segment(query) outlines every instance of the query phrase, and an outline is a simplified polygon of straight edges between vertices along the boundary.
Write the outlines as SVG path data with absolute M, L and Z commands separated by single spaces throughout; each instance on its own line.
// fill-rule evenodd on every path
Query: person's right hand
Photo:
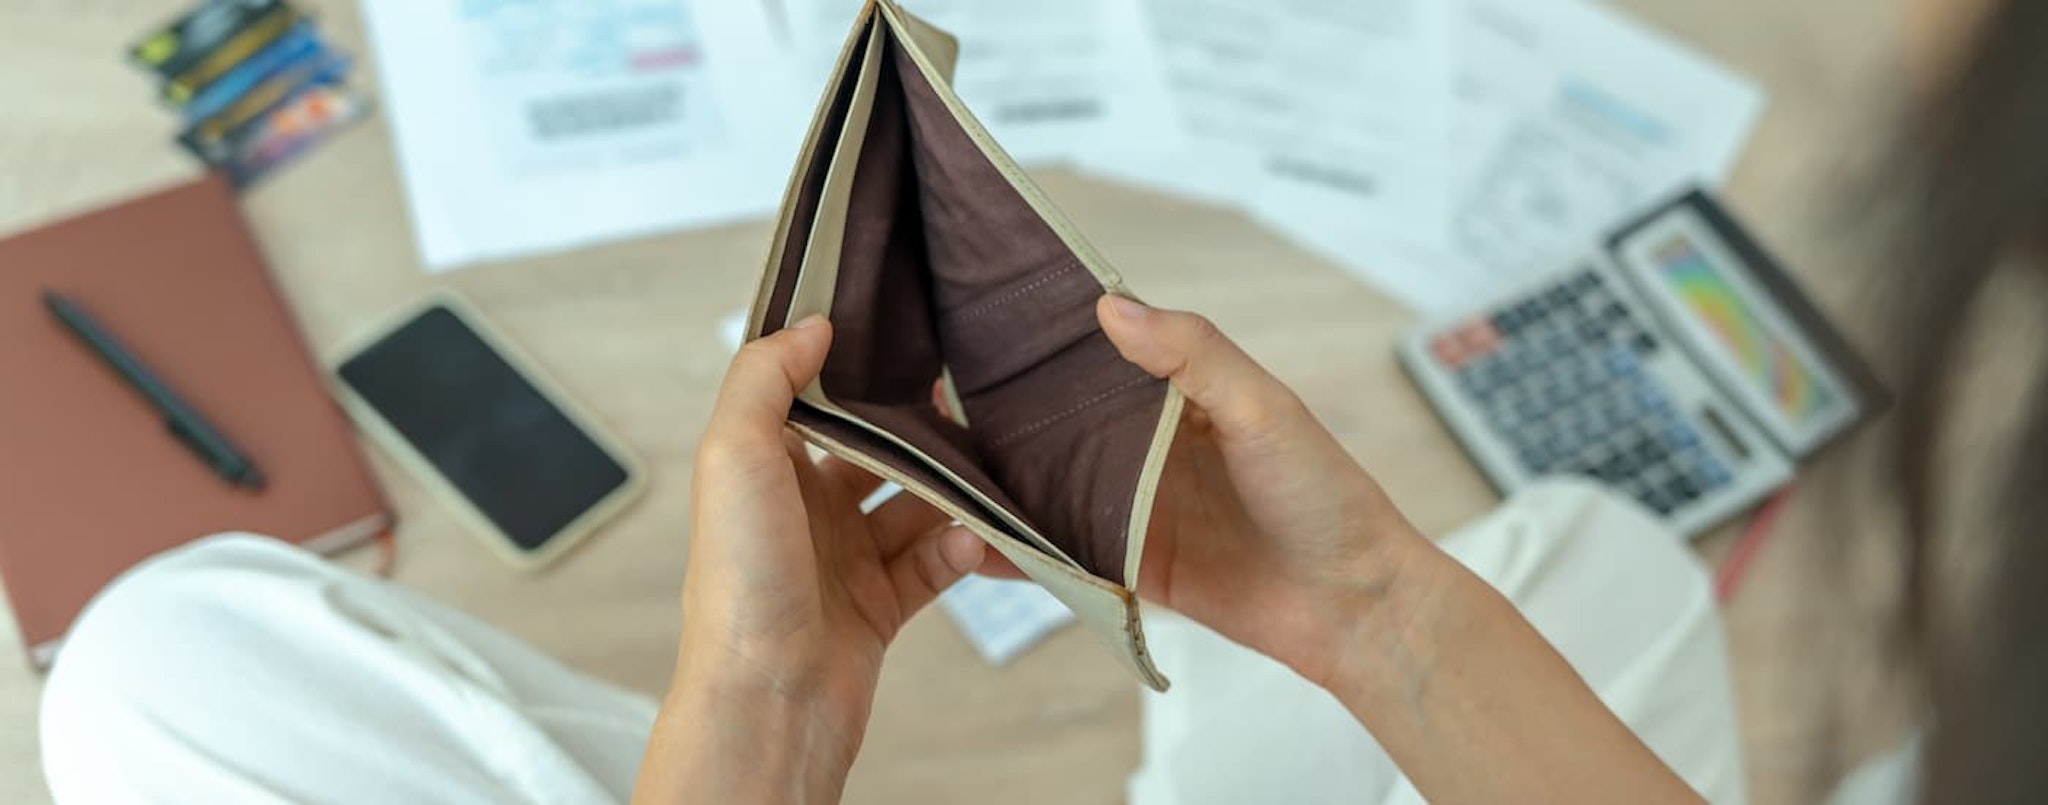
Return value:
M 1139 594 L 1199 621 L 1227 637 L 1289 665 L 1310 680 L 1328 686 L 1348 647 L 1345 640 L 1393 580 L 1406 543 L 1422 540 L 1379 487 L 1289 389 L 1198 314 L 1154 309 L 1114 294 L 1101 299 L 1097 313 L 1102 327 L 1125 358 L 1177 387 L 1191 403 L 1164 470 L 1147 541 Z
M 1333 694 L 1370 732 L 1426 799 L 1445 802 L 1701 802 L 1700 798 L 1624 725 L 1506 598 L 1418 533 L 1294 394 L 1198 315 L 1149 308 L 1118 296 L 1099 302 L 1099 321 L 1124 357 L 1183 391 L 1191 406 L 1168 459 L 1152 519 L 1138 591 L 1291 668 Z

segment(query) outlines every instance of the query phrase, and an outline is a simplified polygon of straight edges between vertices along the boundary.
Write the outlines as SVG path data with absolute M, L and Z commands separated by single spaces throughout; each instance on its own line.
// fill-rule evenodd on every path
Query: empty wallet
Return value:
M 1145 649 L 1136 588 L 1152 504 L 1184 404 L 1180 393 L 1122 358 L 1097 324 L 1094 306 L 1105 293 L 1130 294 L 1120 278 L 992 139 L 949 86 L 958 46 L 951 37 L 885 0 L 871 0 L 863 9 L 839 58 L 795 165 L 747 333 L 761 338 L 814 313 L 829 317 L 836 335 L 820 378 L 801 394 L 789 418 L 794 429 L 817 447 L 898 484 L 965 525 L 1076 613 L 1144 683 L 1160 691 L 1168 686 Z M 936 385 L 948 400 L 951 419 L 932 403 Z

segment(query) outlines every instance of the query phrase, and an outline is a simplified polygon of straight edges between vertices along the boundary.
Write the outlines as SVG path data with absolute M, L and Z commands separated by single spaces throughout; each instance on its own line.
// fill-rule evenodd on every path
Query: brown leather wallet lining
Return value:
M 879 85 L 855 177 L 831 311 L 836 337 L 821 380 L 825 395 L 852 414 L 905 441 L 1032 526 L 1091 573 L 1115 583 L 1122 581 L 1131 508 L 1166 396 L 1166 386 L 1120 358 L 1094 321 L 1094 304 L 1105 287 L 977 146 L 906 52 L 886 36 Z M 786 320 L 836 143 L 842 137 L 858 73 L 849 69 L 834 96 L 800 191 L 762 329 L 773 333 Z M 986 512 L 989 526 L 1020 536 L 916 456 L 850 423 L 800 403 L 792 419 L 882 461 L 972 511 Z M 965 429 L 939 415 L 931 405 L 931 387 L 949 366 L 969 424 Z M 862 36 L 849 63 L 860 64 L 868 44 Z

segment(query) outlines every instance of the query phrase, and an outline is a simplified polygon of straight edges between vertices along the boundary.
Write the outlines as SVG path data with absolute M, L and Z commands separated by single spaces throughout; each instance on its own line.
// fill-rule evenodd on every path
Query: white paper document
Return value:
M 767 51 L 773 36 L 765 15 L 740 3 L 680 0 L 362 0 L 423 261 L 430 270 L 556 250 L 665 229 L 769 214 L 778 204 L 794 143 L 785 99 L 791 77 Z
M 1732 168 L 1764 107 L 1764 96 L 1754 84 L 1660 35 L 1594 4 L 1572 0 L 1461 0 L 1458 39 L 1457 116 L 1450 140 L 1455 157 L 1443 178 L 1452 189 L 1451 206 L 1442 224 L 1391 235 L 1337 209 L 1273 204 L 1258 210 L 1262 220 L 1375 283 L 1426 315 L 1442 315 L 1514 286 L 1582 251 L 1625 218 L 1690 183 L 1718 184 Z
M 904 8 L 958 38 L 961 47 L 953 86 L 974 115 L 1013 158 L 1025 166 L 1068 163 L 1086 148 L 1105 141 L 1159 143 L 1174 137 L 1163 78 L 1139 22 L 1137 0 L 1034 0 L 1028 3 L 981 0 L 901 0 Z M 799 74 L 821 91 L 863 0 L 764 0 L 780 8 L 780 21 Z
M 939 598 L 939 603 L 986 662 L 999 666 L 1006 664 L 1053 633 L 1076 620 L 1072 612 L 1035 582 L 1003 580 L 970 575 L 957 583 Z
M 1276 210 L 1338 208 L 1345 219 L 1393 229 L 1441 218 L 1443 143 L 1452 121 L 1451 14 L 1440 0 L 1143 0 L 1144 22 L 1163 61 L 1174 111 L 1173 124 L 1187 132 L 1185 147 L 1169 149 L 1122 142 L 1108 142 L 1083 161 L 1091 172 L 1215 203 Z

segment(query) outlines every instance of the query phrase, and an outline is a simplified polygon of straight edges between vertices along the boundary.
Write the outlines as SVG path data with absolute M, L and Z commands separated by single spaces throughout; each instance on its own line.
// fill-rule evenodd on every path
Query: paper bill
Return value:
M 1160 145 L 1175 139 L 1164 81 L 1140 23 L 1138 0 L 1039 0 L 1029 3 L 988 2 L 984 0 L 902 0 L 904 8 L 958 38 L 961 46 L 953 86 L 969 108 L 1011 156 L 1026 166 L 1071 163 L 1084 151 L 1105 142 Z M 812 86 L 824 81 L 862 4 L 860 0 L 766 0 L 778 7 L 789 48 Z
M 787 73 L 769 51 L 773 39 L 764 15 L 742 3 L 677 0 L 455 0 L 423 3 L 410 0 L 363 0 L 422 254 L 430 270 L 551 251 L 683 226 L 711 224 L 771 213 L 779 200 L 794 143 L 788 127 Z
M 1453 188 L 1447 218 L 1438 226 L 1389 234 L 1311 209 L 1264 210 L 1261 217 L 1310 248 L 1381 286 L 1424 314 L 1443 314 L 1568 260 L 1639 209 L 1690 183 L 1717 184 L 1730 172 L 1764 107 L 1764 95 L 1754 83 L 1614 12 L 1577 0 L 1460 0 L 1457 103 L 1446 181 Z
M 1280 4 L 1261 0 L 1143 0 L 1143 21 L 1162 58 L 1177 126 L 1188 133 L 1183 148 L 1157 148 L 1141 143 L 1107 143 L 1083 160 L 1091 172 L 1219 204 L 1271 209 L 1278 216 L 1300 207 L 1340 206 L 1342 217 L 1363 226 L 1388 227 L 1441 216 L 1440 149 L 1451 122 L 1450 15 L 1439 0 L 1305 0 Z

